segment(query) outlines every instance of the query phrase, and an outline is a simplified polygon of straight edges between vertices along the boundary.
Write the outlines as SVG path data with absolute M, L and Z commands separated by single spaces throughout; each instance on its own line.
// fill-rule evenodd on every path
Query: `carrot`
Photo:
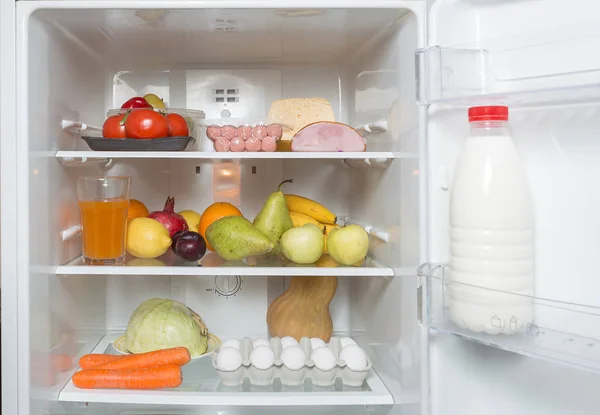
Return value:
M 165 365 L 176 365 L 181 366 L 186 364 L 190 361 L 191 357 L 187 348 L 183 347 L 178 347 L 174 348 L 161 350 L 139 354 L 123 356 L 121 359 L 109 361 L 96 367 L 98 369 L 102 369 L 119 370 L 136 368 L 140 369 Z
M 183 380 L 180 367 L 176 365 L 166 365 L 149 368 L 120 370 L 96 369 L 83 370 L 75 373 L 72 379 L 75 386 L 84 389 L 155 389 L 172 388 L 180 386 Z
M 79 366 L 83 369 L 91 369 L 106 363 L 124 358 L 125 356 L 114 355 L 106 354 L 90 354 L 82 356 L 79 360 Z

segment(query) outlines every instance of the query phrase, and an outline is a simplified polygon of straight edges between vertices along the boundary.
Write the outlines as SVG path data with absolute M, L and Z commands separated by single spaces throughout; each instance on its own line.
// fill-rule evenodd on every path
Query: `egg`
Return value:
M 239 350 L 234 347 L 229 346 L 220 349 L 217 356 L 217 365 L 220 370 L 227 371 L 234 371 L 238 369 L 242 366 L 242 356 Z
M 269 341 L 265 339 L 259 338 L 260 339 L 256 339 L 252 342 L 254 348 L 261 346 L 265 346 L 270 347 L 270 345 Z
M 312 349 L 314 350 L 318 348 L 319 347 L 326 346 L 326 344 L 322 339 L 318 338 L 311 338 L 310 340 Z
M 367 358 L 365 352 L 361 348 L 354 344 L 350 344 L 345 347 L 342 350 L 339 357 L 341 360 L 345 361 L 346 365 L 352 370 L 358 371 L 363 370 L 368 366 Z
M 316 367 L 321 370 L 324 371 L 332 370 L 336 365 L 336 359 L 334 354 L 332 350 L 325 346 L 321 346 L 316 348 L 311 355 L 311 359 L 313 360 Z
M 237 339 L 229 339 L 225 341 L 222 343 L 221 348 L 229 347 L 233 347 L 239 350 L 240 348 L 240 341 Z
M 348 337 L 344 337 L 340 338 L 341 347 L 343 348 L 350 344 L 354 345 L 358 345 L 357 344 L 352 338 Z
M 270 368 L 274 365 L 275 359 L 275 355 L 271 348 L 264 345 L 260 345 L 252 350 L 250 357 L 251 364 L 258 369 L 262 370 L 266 370 Z
M 290 336 L 286 336 L 282 338 L 281 339 L 282 349 L 285 349 L 290 346 L 295 346 L 299 344 L 297 340 L 294 338 Z
M 303 351 L 299 346 L 295 345 L 291 345 L 284 349 L 281 354 L 281 359 L 283 363 L 288 369 L 293 370 L 298 370 L 302 368 L 305 364 L 306 357 Z

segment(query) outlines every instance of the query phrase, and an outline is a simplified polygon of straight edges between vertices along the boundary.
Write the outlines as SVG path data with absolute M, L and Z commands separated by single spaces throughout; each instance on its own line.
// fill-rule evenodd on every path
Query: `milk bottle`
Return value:
M 517 154 L 508 129 L 508 108 L 500 105 L 469 108 L 470 135 L 466 139 L 461 153 L 457 161 L 452 183 L 450 202 L 450 262 L 446 301 L 452 321 L 459 326 L 473 331 L 494 334 L 509 334 L 521 332 L 533 318 L 532 300 L 526 295 L 533 295 L 533 214 L 531 198 L 526 176 Z M 483 290 L 468 284 L 491 289 Z

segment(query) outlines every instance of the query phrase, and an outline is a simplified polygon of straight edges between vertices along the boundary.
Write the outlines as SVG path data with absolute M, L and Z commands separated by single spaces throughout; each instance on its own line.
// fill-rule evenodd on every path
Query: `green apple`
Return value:
M 363 260 L 367 255 L 369 247 L 369 237 L 366 231 L 358 225 L 353 224 L 343 227 L 334 229 L 329 234 L 327 238 L 327 248 L 331 257 L 340 264 L 349 266 Z
M 283 233 L 280 242 L 282 252 L 285 257 L 298 264 L 311 264 L 316 262 L 322 256 L 324 248 L 324 240 L 323 233 L 320 228 L 310 223 L 303 226 L 290 229 Z

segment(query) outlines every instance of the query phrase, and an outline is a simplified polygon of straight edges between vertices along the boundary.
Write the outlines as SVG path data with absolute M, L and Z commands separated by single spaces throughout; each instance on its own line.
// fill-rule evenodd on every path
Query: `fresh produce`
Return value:
M 119 359 L 110 361 L 95 367 L 97 369 L 102 369 L 119 370 L 148 368 L 152 367 L 168 365 L 175 365 L 182 366 L 188 363 L 191 359 L 190 353 L 186 347 L 175 347 L 173 348 L 138 354 L 126 355 Z
M 325 230 L 325 225 L 321 223 L 309 216 L 301 213 L 294 212 L 290 212 L 290 216 L 294 227 L 300 227 L 305 225 L 306 224 L 311 223 L 317 226 L 323 231 Z
M 152 108 L 152 107 L 145 98 L 141 97 L 133 97 L 125 102 L 121 107 L 123 109 L 129 109 L 148 108 Z
M 260 211 L 253 221 L 254 226 L 260 231 L 268 236 L 276 245 L 284 233 L 293 227 L 293 223 L 289 213 L 283 193 L 281 190 L 283 184 L 292 182 L 292 180 L 287 180 L 278 185 L 278 190 L 270 195 Z
M 189 136 L 189 128 L 187 122 L 184 117 L 178 114 L 174 113 L 170 113 L 166 116 L 170 124 L 171 134 L 173 136 L 179 137 L 180 136 Z
M 144 95 L 144 98 L 153 108 L 158 109 L 162 109 L 166 108 L 166 105 L 163 100 L 156 95 L 156 94 L 151 93 Z
M 231 216 L 237 216 L 241 217 L 243 216 L 239 209 L 230 203 L 226 202 L 216 202 L 206 208 L 201 217 L 198 227 L 198 231 L 204 238 L 207 244 L 207 249 L 214 251 L 214 250 L 207 238 L 206 233 L 207 228 L 215 221 L 224 217 Z
M 79 366 L 83 369 L 89 369 L 94 368 L 107 363 L 110 362 L 122 359 L 127 356 L 114 355 L 106 354 L 89 354 L 82 356 L 79 360 Z
M 126 139 L 125 121 L 126 115 L 119 114 L 108 117 L 105 121 L 103 125 L 102 133 L 104 138 L 111 139 Z
M 177 232 L 182 231 L 187 231 L 188 227 L 187 223 L 185 219 L 182 215 L 175 213 L 174 209 L 175 199 L 172 197 L 168 197 L 165 203 L 164 207 L 162 211 L 155 211 L 149 214 L 148 217 L 156 220 L 162 224 L 168 231 L 170 237 L 172 238 Z
M 338 228 L 331 231 L 327 237 L 327 246 L 329 254 L 336 261 L 343 265 L 352 265 L 364 259 L 368 253 L 369 245 L 369 237 L 366 231 L 362 227 L 352 224 L 347 226 Z
M 290 212 L 300 213 L 311 217 L 319 222 L 323 224 L 335 224 L 337 219 L 335 215 L 322 205 L 310 199 L 304 197 L 286 193 L 285 198 L 287 206 Z
M 130 254 L 139 258 L 156 258 L 164 254 L 171 245 L 172 241 L 168 231 L 161 223 L 156 220 L 149 218 L 135 218 L 128 222 L 126 240 L 126 249 Z
M 131 111 L 127 116 L 125 122 L 125 130 L 127 138 L 138 139 L 149 139 L 166 137 L 170 136 L 169 120 L 162 114 L 151 109 L 138 109 L 140 110 Z
M 217 220 L 210 225 L 206 231 L 207 241 L 212 245 L 219 256 L 226 260 L 241 260 L 249 256 L 266 254 L 274 249 L 275 245 L 270 239 L 245 218 L 237 216 L 228 216 Z
M 200 214 L 192 210 L 184 210 L 177 213 L 180 215 L 184 218 L 188 226 L 188 230 L 196 232 L 198 232 L 198 226 L 200 222 L 201 216 Z
M 340 226 L 336 224 L 334 225 L 326 224 L 328 225 L 324 225 L 324 254 L 328 254 L 327 243 L 327 237 L 331 232 L 334 229 L 336 229 L 340 227 Z
M 131 353 L 141 353 L 177 347 L 184 347 L 188 349 L 192 357 L 200 356 L 206 352 L 208 345 L 208 330 L 201 317 L 181 302 L 160 298 L 154 298 L 143 302 L 133 312 L 128 323 L 125 335 L 125 346 Z
M 180 386 L 183 380 L 180 367 L 176 365 L 166 365 L 149 368 L 121 370 L 97 369 L 93 369 L 80 371 L 74 374 L 72 379 L 75 386 L 84 389 L 155 389 L 172 388 Z
M 174 252 L 181 258 L 187 261 L 192 262 L 200 260 L 206 252 L 206 244 L 203 237 L 199 233 L 191 231 L 181 231 L 174 235 L 173 240 Z
M 291 148 L 292 151 L 308 152 L 362 152 L 366 151 L 366 146 L 364 138 L 358 132 L 348 125 L 340 123 L 328 121 L 321 121 L 306 126 L 296 133 L 292 139 Z
M 134 258 L 130 260 L 124 265 L 129 266 L 137 267 L 144 266 L 150 266 L 154 267 L 159 266 L 166 266 L 166 264 L 162 261 L 158 259 L 154 258 Z
M 305 277 L 293 276 L 291 280 L 289 287 L 269 305 L 267 316 L 267 322 L 270 334 L 279 337 L 290 336 L 300 341 L 301 337 L 319 338 L 328 343 L 333 333 L 333 323 L 328 309 L 337 289 L 337 277 Z
M 135 218 L 142 217 L 146 217 L 150 214 L 147 208 L 141 201 L 135 199 L 131 199 L 128 209 L 128 215 L 127 220 L 128 222 Z
M 281 246 L 282 252 L 286 258 L 298 264 L 311 264 L 316 262 L 323 254 L 324 242 L 323 232 L 315 225 L 307 222 L 304 226 L 290 229 L 284 233 L 281 239 Z

